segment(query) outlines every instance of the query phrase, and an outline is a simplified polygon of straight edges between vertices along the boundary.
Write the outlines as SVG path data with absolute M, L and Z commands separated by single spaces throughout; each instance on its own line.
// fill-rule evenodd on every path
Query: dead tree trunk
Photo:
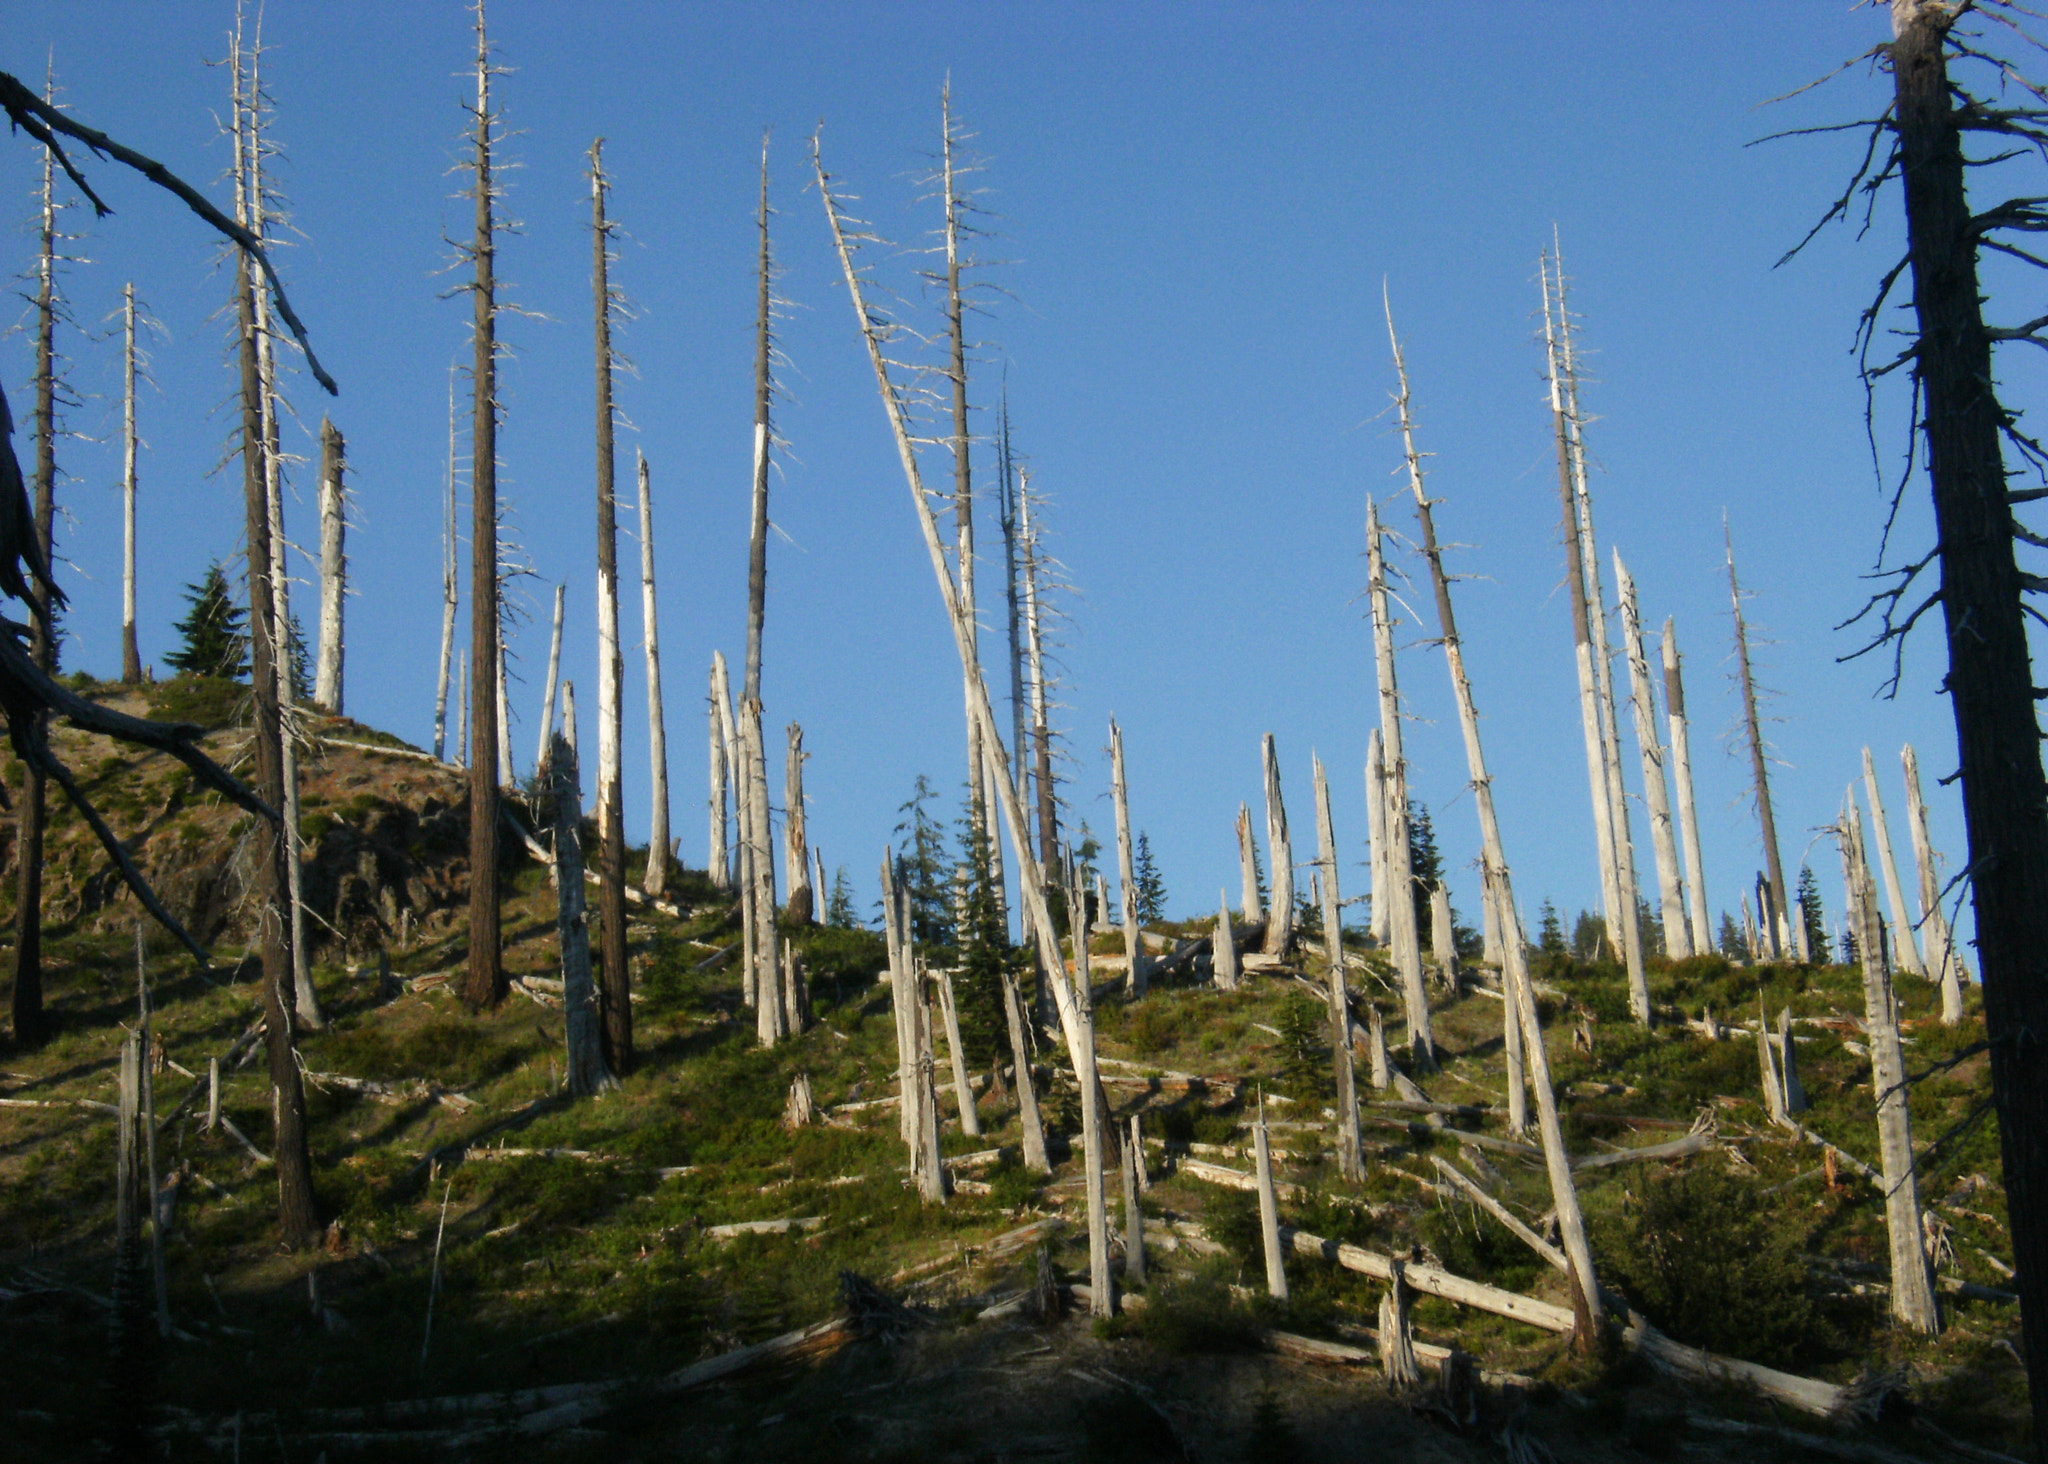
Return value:
M 1503 990 L 1507 1019 L 1520 1025 L 1528 1080 L 1538 1099 L 1538 1125 L 1560 1233 L 1574 1278 L 1575 1345 L 1587 1353 L 1596 1348 L 1605 1321 L 1583 1216 L 1576 1191 L 1526 961 L 1527 945 L 1521 930 L 1482 745 L 1476 703 L 1464 665 L 1450 589 L 1434 527 L 1433 507 L 1425 492 L 1420 455 L 1415 446 L 1405 365 L 1389 311 L 1389 329 L 1400 387 L 1397 399 L 1411 486 L 1416 500 L 1422 552 L 1430 567 L 1443 645 L 1456 697 L 1474 801 L 1481 823 L 1483 876 L 1501 928 Z
M 760 703 L 744 700 L 738 710 L 738 745 L 744 771 L 740 787 L 746 811 L 741 828 L 744 850 L 742 899 L 751 913 L 750 930 L 758 1038 L 763 1046 L 773 1046 L 790 1032 L 778 950 L 772 827 L 767 789 Z
M 730 890 L 732 883 L 732 849 L 728 817 L 730 756 L 723 726 L 729 717 L 720 687 L 724 678 L 720 666 L 715 666 L 712 675 L 708 702 L 709 742 L 708 751 L 709 785 L 708 809 L 709 819 L 706 869 L 713 887 L 720 890 Z
M 1410 825 L 1401 708 L 1394 654 L 1392 616 L 1385 568 L 1382 531 L 1375 504 L 1369 498 L 1367 520 L 1369 584 L 1380 712 L 1380 739 L 1384 769 L 1385 804 L 1382 819 L 1385 826 L 1388 920 L 1395 967 L 1399 975 L 1413 1063 L 1422 1071 L 1435 1069 L 1434 1049 L 1413 896 Z
M 1508 1130 L 1516 1138 L 1525 1137 L 1529 1129 L 1526 1066 L 1523 1033 L 1512 999 L 1503 1002 L 1503 1053 L 1507 1084 Z M 1513 913 L 1501 911 L 1496 882 L 1488 882 L 1484 897 L 1490 922 L 1497 931 L 1502 953 L 1503 993 L 1507 990 L 1506 966 L 1509 958 L 1506 952 L 1508 941 L 1520 939 L 1519 922 Z
M 1025 687 L 1025 652 L 1022 598 L 1023 559 L 1019 493 L 1011 444 L 1006 388 L 1000 406 L 998 434 L 998 474 L 999 518 L 1004 548 L 1008 664 L 1010 679 L 1012 746 L 1016 751 L 1019 782 L 1029 777 L 1025 770 L 1028 712 Z M 991 831 L 991 847 L 1000 849 L 1000 840 Z M 1024 938 L 1028 945 L 1032 936 L 1026 928 Z M 1020 787 L 1020 797 L 1029 789 Z
M 1447 889 L 1440 881 L 1432 884 L 1430 891 L 1432 950 L 1436 956 L 1441 976 L 1454 995 L 1460 993 L 1461 973 L 1452 913 Z
M 1025 1167 L 1035 1173 L 1051 1174 L 1042 1118 L 1034 1086 L 1028 1028 L 1022 1001 L 1014 978 L 1007 966 L 1001 973 L 1002 996 L 1015 1071 L 1014 1086 L 1018 1102 L 1022 1157 Z
M 288 847 L 281 824 L 259 819 L 252 829 L 268 1062 L 272 1091 L 280 1227 L 285 1244 L 297 1249 L 317 1233 L 302 1079 L 291 1023 L 295 984 L 289 906 Z M 237 290 L 242 408 L 241 454 L 243 461 L 251 655 L 253 785 L 256 796 L 273 809 L 285 808 L 284 733 L 278 695 L 283 638 L 275 618 L 274 567 L 263 459 L 265 451 L 253 292 L 247 253 L 237 253 Z
M 1964 1019 L 1966 1012 L 1963 998 L 1960 964 L 1940 898 L 1941 886 L 1922 791 L 1916 752 L 1910 743 L 1901 750 L 1908 798 L 1909 824 L 1914 847 L 1919 891 L 1920 928 L 1924 933 L 1925 967 L 1939 984 L 1942 996 L 1944 1022 L 1951 1025 Z
M 1807 945 L 1803 919 L 1791 920 L 1768 779 L 1768 756 L 1763 740 L 1741 593 L 1734 560 L 1731 534 L 1726 536 L 1726 559 L 1734 618 L 1738 679 L 1752 778 L 1752 789 L 1760 825 L 1772 911 L 1768 919 L 1759 911 L 1765 953 L 1778 958 L 1791 953 L 1804 963 L 1814 958 Z
M 1623 619 L 1624 648 L 1630 669 L 1634 721 L 1639 747 L 1659 886 L 1666 955 L 1676 960 L 1694 954 L 1686 908 L 1685 894 L 1665 772 L 1665 750 L 1658 736 L 1653 691 L 1634 582 L 1616 549 L 1614 559 Z
M 1238 987 L 1240 974 L 1235 941 L 1227 901 L 1227 892 L 1219 892 L 1219 918 L 1212 937 L 1212 969 L 1214 982 L 1220 989 L 1235 991 Z
M 764 132 L 761 161 L 758 211 L 757 324 L 755 372 L 755 409 L 748 582 L 748 633 L 742 701 L 757 702 L 761 699 L 761 664 L 766 591 L 769 479 L 773 438 L 772 418 L 773 384 L 772 286 L 773 270 L 769 228 L 768 173 L 768 138 Z
M 1379 727 L 1370 729 L 1365 776 L 1371 847 L 1370 934 L 1374 944 L 1386 948 L 1391 940 L 1389 876 L 1387 866 L 1388 841 L 1386 818 L 1388 805 L 1385 774 L 1384 748 Z
M 790 924 L 800 926 L 814 923 L 816 898 L 813 891 L 806 833 L 802 766 L 806 756 L 802 748 L 802 728 L 792 722 L 787 729 L 788 743 L 785 777 L 786 801 L 784 851 L 784 863 L 789 892 L 785 915 Z
M 935 979 L 949 1051 L 949 1058 L 954 1080 L 957 1104 L 962 1132 L 967 1136 L 980 1137 L 982 1133 L 961 1038 L 951 973 L 941 971 Z
M 1893 850 L 1872 754 L 1867 745 L 1863 750 L 1864 781 L 1871 812 L 1874 839 L 1896 936 L 1891 948 L 1894 959 L 1901 968 L 1917 976 L 1925 976 Z
M 561 650 L 565 615 L 566 585 L 557 585 L 555 592 L 549 655 L 544 688 L 543 714 L 540 720 L 540 743 L 536 753 L 536 766 L 544 764 L 548 761 L 548 751 L 555 733 L 555 711 L 560 681 Z
M 1255 1165 L 1263 1252 L 1268 1295 L 1284 1306 L 1291 1300 L 1284 1262 L 1284 1251 L 1279 1231 L 1277 1194 L 1273 1176 L 1269 1139 L 1263 1097 L 1261 1092 L 1255 1131 Z
M 454 635 L 459 606 L 456 495 L 457 427 L 454 389 L 455 369 L 451 364 L 449 395 L 449 436 L 445 483 L 443 542 L 443 614 L 434 721 L 434 755 L 437 760 L 446 760 L 447 711 Z M 459 761 L 463 742 L 458 732 L 456 756 Z
M 315 700 L 332 715 L 344 714 L 344 602 L 347 591 L 345 453 L 343 434 L 324 416 L 321 425 L 321 460 L 319 498 L 321 530 L 321 589 L 320 644 Z
M 586 1097 L 618 1086 L 605 1061 L 602 1008 L 592 971 L 581 839 L 582 811 L 578 762 L 572 739 L 553 732 L 549 750 L 541 765 L 552 792 L 553 849 L 558 895 L 558 924 L 566 1031 L 567 1085 L 572 1096 Z
M 1112 787 L 1119 855 L 1121 922 L 1127 961 L 1126 991 L 1133 998 L 1145 996 L 1147 989 L 1147 961 L 1140 932 L 1132 834 L 1121 730 L 1113 717 L 1111 721 Z
M 913 977 L 914 1006 L 913 1017 L 916 1039 L 917 1116 L 919 1139 L 919 1173 L 921 1197 L 928 1204 L 944 1204 L 949 1188 L 939 1132 L 935 1048 L 933 1039 L 929 994 L 930 982 L 920 957 L 914 962 Z
M 648 859 L 642 888 L 651 897 L 660 897 L 666 890 L 673 849 L 669 829 L 670 803 L 659 644 L 650 475 L 644 453 L 638 457 L 638 475 L 642 578 L 643 637 L 647 669 L 650 775 L 650 814 Z
M 1327 971 L 1327 997 L 1337 1120 L 1337 1134 L 1340 1175 L 1349 1180 L 1363 1179 L 1363 1163 L 1350 1029 L 1351 1023 L 1342 938 L 1337 852 L 1326 773 L 1318 755 L 1313 758 L 1314 791 L 1316 803 L 1321 905 Z
M 1689 749 L 1688 722 L 1686 715 L 1680 659 L 1675 640 L 1675 621 L 1667 616 L 1662 636 L 1662 661 L 1678 817 L 1685 856 L 1686 874 L 1692 897 L 1690 912 L 1692 945 L 1695 953 L 1710 954 L 1715 948 L 1709 917 Z
M 1939 1333 L 1941 1326 L 1931 1271 L 1924 1246 L 1922 1213 L 1914 1161 L 1909 1096 L 1893 986 L 1883 957 L 1881 923 L 1852 788 L 1839 831 L 1846 883 L 1852 892 L 1849 913 L 1859 946 L 1885 1194 L 1891 1269 L 1890 1305 L 1893 1321 L 1924 1333 Z
M 1241 803 L 1236 825 L 1241 869 L 1241 915 L 1248 926 L 1256 923 L 1264 917 L 1254 834 L 1247 804 Z
M 1266 954 L 1284 957 L 1293 945 L 1296 916 L 1292 853 L 1274 738 L 1269 732 L 1262 740 L 1267 838 L 1272 865 L 1270 905 L 1263 948 Z
M 615 468 L 612 322 L 615 294 L 609 282 L 612 230 L 607 214 L 609 181 L 602 166 L 602 138 L 591 145 L 594 325 L 595 329 L 597 573 L 599 764 L 597 807 L 602 971 L 600 982 L 608 1067 L 624 1076 L 634 1065 L 625 901 L 625 850 L 622 785 L 622 727 L 623 664 L 619 633 Z
M 1089 891 L 1077 878 L 1072 852 L 1067 849 L 1064 882 L 1074 950 L 1074 968 L 1070 986 L 1077 1046 L 1084 1049 L 1089 1077 L 1080 1082 L 1083 1138 L 1083 1158 L 1090 1264 L 1091 1314 L 1104 1317 L 1116 1314 L 1117 1306 L 1108 1243 L 1104 1093 L 1095 1075 L 1095 1043 L 1092 1006 L 1093 990 L 1090 956 L 1091 929 Z
M 889 980 L 898 1057 L 898 1102 L 899 1136 L 906 1146 L 909 1172 L 916 1174 L 920 1161 L 920 1143 L 916 1125 L 915 1068 L 917 1047 L 912 1013 L 911 974 L 908 921 L 896 875 L 894 853 L 886 850 L 880 871 Z
M 132 281 L 124 287 L 123 325 L 124 329 L 123 532 L 123 619 L 122 623 L 123 683 L 132 687 L 143 681 L 137 637 L 136 547 L 137 467 L 139 440 L 137 417 L 137 360 L 135 294 Z
M 495 1005 L 509 990 L 501 959 L 501 914 L 499 904 L 499 813 L 497 675 L 500 628 L 498 561 L 496 342 L 495 219 L 492 155 L 496 117 L 492 109 L 490 79 L 493 73 L 482 6 L 477 11 L 476 97 L 472 159 L 475 236 L 469 250 L 473 265 L 473 406 L 471 472 L 472 491 L 469 774 L 470 799 L 468 961 L 464 996 L 473 1007 Z

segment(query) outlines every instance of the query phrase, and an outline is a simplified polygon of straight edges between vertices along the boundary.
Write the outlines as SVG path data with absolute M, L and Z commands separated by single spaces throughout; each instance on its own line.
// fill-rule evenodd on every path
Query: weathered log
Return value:
M 1420 1292 L 1539 1327 L 1552 1333 L 1569 1334 L 1574 1326 L 1572 1309 L 1463 1278 L 1443 1269 L 1417 1262 L 1401 1262 L 1405 1283 Z M 1282 1237 L 1297 1253 L 1325 1260 L 1356 1272 L 1383 1280 L 1391 1279 L 1397 1259 L 1354 1245 L 1332 1241 L 1289 1227 L 1282 1227 Z
M 1570 1264 L 1563 1252 L 1543 1238 L 1468 1177 L 1440 1157 L 1432 1155 L 1432 1162 L 1440 1176 L 1492 1216 L 1560 1273 L 1570 1275 Z
M 707 1239 L 728 1240 L 748 1235 L 783 1235 L 795 1232 L 806 1232 L 820 1229 L 826 1222 L 826 1216 L 810 1216 L 738 1222 L 709 1226 L 702 1232 Z

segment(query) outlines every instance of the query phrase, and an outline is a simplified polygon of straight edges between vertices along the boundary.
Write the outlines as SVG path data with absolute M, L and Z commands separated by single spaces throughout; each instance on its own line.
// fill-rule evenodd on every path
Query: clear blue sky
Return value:
M 510 126 L 508 295 L 540 317 L 509 321 L 501 488 L 535 569 L 517 642 L 514 745 L 523 771 L 533 755 L 552 584 L 570 582 L 567 673 L 594 709 L 592 370 L 586 149 L 601 134 L 628 242 L 615 277 L 639 309 L 621 344 L 639 367 L 619 395 L 654 471 L 676 828 L 691 863 L 703 861 L 703 674 L 714 648 L 742 655 L 751 412 L 753 196 L 762 128 L 771 128 L 790 400 L 779 422 L 792 447 L 774 490 L 765 698 L 770 721 L 805 725 L 812 836 L 871 900 L 874 866 L 919 772 L 954 799 L 964 758 L 957 662 L 807 170 L 806 140 L 822 118 L 828 164 L 892 238 L 925 243 L 936 214 L 920 197 L 949 72 L 1000 230 L 975 403 L 987 408 L 1006 368 L 1016 426 L 1077 594 L 1063 660 L 1074 807 L 1107 833 L 1107 717 L 1124 725 L 1136 822 L 1151 834 L 1177 915 L 1207 910 L 1236 877 L 1231 817 L 1259 792 L 1258 737 L 1277 734 L 1298 837 L 1310 838 L 1309 751 L 1330 765 L 1349 891 L 1364 889 L 1363 751 L 1377 712 L 1362 589 L 1364 496 L 1399 492 L 1381 283 L 1404 332 L 1443 538 L 1461 545 L 1460 611 L 1524 913 L 1598 903 L 1537 323 L 1537 254 L 1559 228 L 1584 322 L 1600 532 L 1635 569 L 1650 622 L 1675 614 L 1687 665 L 1711 907 L 1728 910 L 1761 861 L 1735 747 L 1721 520 L 1731 522 L 1773 702 L 1780 826 L 1789 867 L 1811 858 L 1832 914 L 1841 906 L 1837 855 L 1815 839 L 1872 744 L 1904 843 L 1898 747 L 1917 742 L 1952 868 L 1963 849 L 1950 720 L 1932 627 L 1911 646 L 1897 700 L 1879 699 L 1880 665 L 1847 663 L 1884 516 L 1849 349 L 1855 316 L 1897 248 L 1895 199 L 1862 242 L 1840 229 L 1773 269 L 1840 187 L 1858 145 L 1843 136 L 1745 146 L 1768 131 L 1870 115 L 1888 85 L 1864 66 L 1790 104 L 1758 108 L 1883 39 L 1883 12 L 1811 4 L 1711 5 L 608 5 L 500 1 L 491 11 Z M 445 298 L 472 42 L 468 11 L 444 0 L 334 6 L 270 0 L 264 38 L 299 243 L 283 266 L 340 399 L 293 382 L 303 452 L 324 410 L 347 432 L 356 493 L 347 709 L 420 743 L 431 736 L 448 364 L 466 357 L 467 300 Z M 91 224 L 67 284 L 80 320 L 98 328 L 130 278 L 168 328 L 144 408 L 142 654 L 161 665 L 183 585 L 239 546 L 238 475 L 210 474 L 228 440 L 224 270 L 204 228 L 137 178 L 93 164 L 116 216 Z M 64 3 L 15 5 L 2 65 L 33 82 L 52 54 L 69 107 L 224 198 L 227 4 Z M 62 448 L 71 666 L 113 675 L 119 667 L 118 338 L 70 338 L 81 440 Z M 1412 625 L 1402 655 L 1414 790 L 1433 810 L 1461 910 L 1476 912 L 1476 830 L 1442 660 Z M 12 268 L 29 268 L 35 150 L 19 137 L 0 153 L 0 213 L 17 221 Z M 628 820 L 645 831 L 644 687 L 628 648 Z M 937 319 L 903 255 L 881 265 L 925 325 Z M 17 333 L 0 350 L 19 415 L 32 349 Z M 1915 485 L 1894 543 L 1924 545 L 1930 519 Z M 290 532 L 314 542 L 310 472 L 298 472 Z M 1886 463 L 1900 445 L 1895 402 L 1878 423 Z

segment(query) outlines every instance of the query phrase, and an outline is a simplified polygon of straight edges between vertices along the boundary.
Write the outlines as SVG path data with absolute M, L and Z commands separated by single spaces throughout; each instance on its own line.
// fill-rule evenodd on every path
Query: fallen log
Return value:
M 1241 1171 L 1195 1158 L 1186 1158 L 1179 1161 L 1177 1167 L 1179 1172 L 1208 1182 L 1254 1193 L 1258 1190 L 1258 1179 L 1253 1173 Z M 1280 1197 L 1290 1200 L 1298 1199 L 1301 1194 L 1300 1186 L 1282 1181 L 1275 1181 L 1275 1189 Z
M 1569 1334 L 1574 1328 L 1573 1309 L 1467 1279 L 1422 1262 L 1399 1262 L 1403 1280 L 1416 1291 L 1520 1321 L 1554 1333 Z M 1315 1257 L 1385 1281 L 1393 1277 L 1396 1259 L 1354 1245 L 1328 1240 L 1294 1228 L 1282 1226 L 1281 1238 L 1299 1254 Z
M 729 1240 L 745 1235 L 778 1235 L 816 1230 L 824 1226 L 826 1218 L 822 1216 L 801 1217 L 736 1222 L 706 1227 L 703 1233 L 708 1239 Z
M 1716 1146 L 1719 1141 L 1715 1136 L 1702 1132 L 1695 1132 L 1665 1143 L 1601 1154 L 1580 1156 L 1572 1161 L 1574 1171 L 1592 1170 L 1621 1164 L 1680 1158 L 1700 1153 Z
M 1660 1370 L 1676 1376 L 1752 1389 L 1770 1398 L 1816 1416 L 1836 1416 L 1850 1390 L 1825 1381 L 1800 1377 L 1756 1364 L 1721 1357 L 1678 1342 L 1664 1335 L 1637 1314 L 1629 1311 L 1624 1331 L 1625 1343 Z
M 1560 1273 L 1569 1275 L 1570 1269 L 1568 1260 L 1562 1251 L 1544 1239 L 1468 1177 L 1437 1156 L 1431 1156 L 1435 1168 L 1443 1178 L 1506 1227 Z
M 1261 1344 L 1274 1353 L 1308 1362 L 1344 1366 L 1377 1366 L 1381 1357 L 1376 1345 L 1371 1349 L 1274 1330 L 1260 1333 Z M 1417 1360 L 1440 1370 L 1453 1354 L 1454 1349 L 1417 1340 L 1411 1343 Z M 1500 1387 L 1534 1388 L 1534 1379 L 1518 1374 L 1480 1370 L 1478 1376 L 1490 1386 Z M 1377 1344 L 1378 1329 L 1362 1327 L 1345 1328 L 1347 1335 L 1361 1335 Z

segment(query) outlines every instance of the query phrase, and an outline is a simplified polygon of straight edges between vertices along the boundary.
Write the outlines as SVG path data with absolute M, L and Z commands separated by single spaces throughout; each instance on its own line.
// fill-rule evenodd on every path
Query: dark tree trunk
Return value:
M 501 961 L 501 919 L 498 887 L 499 819 L 497 680 L 499 603 L 496 462 L 494 217 L 488 51 L 482 8 L 478 12 L 478 87 L 474 163 L 475 217 L 473 301 L 472 552 L 471 579 L 472 641 L 469 662 L 471 715 L 469 732 L 470 868 L 469 948 L 465 995 L 471 1006 L 494 1005 L 509 989 Z
M 772 262 L 769 231 L 767 145 L 764 137 L 761 170 L 759 211 L 758 311 L 756 373 L 756 407 L 748 584 L 748 632 L 742 702 L 759 702 L 767 567 L 768 492 L 772 423 Z
M 1977 239 L 1965 193 L 1963 152 L 1944 51 L 1950 16 L 1936 5 L 1902 0 L 1892 8 L 1896 38 L 1890 49 L 1918 331 L 1916 370 L 1925 396 L 1924 427 L 1940 554 L 1940 587 L 1949 645 L 1948 689 L 1956 722 L 1979 960 L 2036 1430 L 2036 1458 L 2048 1455 L 2048 1248 L 2048 1065 L 2037 1045 L 2048 1028 L 2048 785 L 2044 777 L 2000 433 L 2007 415 L 1994 393 L 1990 341 L 1982 318 L 1976 262 Z
M 622 1076 L 631 1071 L 633 1042 L 625 899 L 625 852 L 619 736 L 623 671 L 618 632 L 613 371 L 609 277 L 609 227 L 606 211 L 607 182 L 601 168 L 601 138 L 592 145 L 595 346 L 596 350 L 596 460 L 600 683 L 599 849 L 601 944 L 600 1002 L 604 1017 L 605 1059 L 612 1073 Z
M 304 1245 L 317 1231 L 306 1130 L 304 1091 L 292 1032 L 295 986 L 288 903 L 288 846 L 280 823 L 259 819 L 251 833 L 255 860 L 267 1056 L 273 1092 L 274 1136 L 282 1237 L 289 1247 Z M 278 671 L 282 628 L 276 619 L 254 302 L 247 255 L 237 254 L 237 299 L 242 405 L 242 441 L 252 680 L 253 789 L 270 809 L 285 808 L 283 743 Z

